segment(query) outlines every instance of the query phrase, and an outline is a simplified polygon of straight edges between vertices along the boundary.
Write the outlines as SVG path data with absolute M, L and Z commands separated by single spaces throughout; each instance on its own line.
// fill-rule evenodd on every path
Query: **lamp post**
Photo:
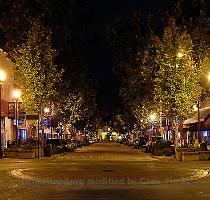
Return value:
M 201 130 L 200 132 L 201 127 L 200 129 L 201 125 L 200 127 L 200 102 L 198 99 L 197 106 L 198 114 L 197 115 L 198 119 L 197 130 L 198 128 L 197 133 L 197 137 L 199 144 L 201 141 L 200 142 L 201 135 L 200 134 Z
M 179 129 L 179 120 L 177 116 L 175 116 L 173 120 L 174 125 L 174 129 L 175 135 L 174 134 L 175 138 L 173 139 L 175 139 L 174 144 L 175 142 L 175 152 L 179 145 L 179 135 L 178 137 Z M 181 52 L 184 50 L 182 50 L 178 52 L 176 57 L 177 57 L 175 60 L 175 61 L 176 68 L 178 64 L 179 66 L 179 61 L 184 58 L 182 57 L 186 55 L 185 54 Z
M 0 70 L 0 158 L 3 158 L 3 154 L 2 141 L 2 125 L 1 127 L 2 123 L 2 118 L 1 111 L 2 113 L 1 109 L 2 103 L 1 105 L 2 93 L 1 95 L 2 91 L 2 84 L 6 77 L 6 75 L 4 71 Z
M 13 92 L 13 96 L 15 99 L 15 106 L 16 110 L 15 108 L 15 114 L 16 128 L 16 144 L 18 144 L 18 99 L 20 98 L 20 94 L 21 95 L 19 90 L 17 89 L 16 88 Z
M 49 115 L 50 109 L 48 107 L 44 108 L 44 112 L 46 114 L 48 113 Z M 51 129 L 50 130 L 51 130 L 51 136 L 50 136 L 51 137 L 51 144 L 52 144 L 52 126 L 50 126 Z M 50 118 L 50 120 L 53 120 Z M 50 116 L 50 117 L 52 117 Z
M 154 127 L 154 123 L 156 119 L 156 113 L 152 113 L 152 115 L 151 113 L 149 117 L 151 121 L 151 122 L 152 136 L 154 133 L 154 129 L 153 131 Z

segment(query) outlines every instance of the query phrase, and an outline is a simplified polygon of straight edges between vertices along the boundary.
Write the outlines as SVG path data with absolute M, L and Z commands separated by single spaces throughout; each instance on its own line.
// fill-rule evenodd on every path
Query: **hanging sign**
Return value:
M 8 102 L 8 118 L 11 119 L 15 119 L 15 102 Z
M 24 103 L 20 102 L 18 102 L 18 118 L 21 119 L 25 119 L 26 114 L 25 110 L 25 107 Z

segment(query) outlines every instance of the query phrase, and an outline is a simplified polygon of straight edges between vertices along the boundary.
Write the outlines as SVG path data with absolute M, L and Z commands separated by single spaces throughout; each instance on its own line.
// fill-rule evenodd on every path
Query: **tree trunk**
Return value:
M 175 132 L 175 148 L 178 148 L 178 133 L 179 127 L 179 123 L 175 121 L 175 130 L 174 128 Z

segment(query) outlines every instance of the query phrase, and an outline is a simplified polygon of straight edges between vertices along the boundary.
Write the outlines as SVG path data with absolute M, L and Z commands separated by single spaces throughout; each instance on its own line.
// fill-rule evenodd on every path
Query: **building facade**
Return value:
M 14 86 L 13 81 L 14 73 L 13 75 L 14 64 L 7 56 L 7 54 L 0 49 L 0 70 L 4 71 L 5 75 L 6 73 L 6 79 L 0 84 L 2 84 L 1 95 L 1 114 L 2 118 L 1 123 L 1 131 L 2 145 L 4 148 L 7 144 L 7 141 L 10 140 L 15 140 L 16 134 L 15 136 L 15 131 L 14 120 L 10 119 L 9 120 L 8 110 L 9 102 L 14 102 L 13 94 Z

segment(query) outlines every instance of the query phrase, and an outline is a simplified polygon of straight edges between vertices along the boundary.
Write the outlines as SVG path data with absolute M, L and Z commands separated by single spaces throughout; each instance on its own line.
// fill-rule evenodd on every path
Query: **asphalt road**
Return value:
M 103 142 L 90 145 L 64 155 L 56 156 L 49 158 L 45 158 L 29 160 L 24 159 L 7 159 L 5 158 L 0 160 L 0 199 L 24 199 L 28 200 L 33 199 L 58 199 L 87 200 L 103 200 L 107 199 L 112 200 L 133 200 L 137 199 L 148 200 L 160 200 L 181 199 L 186 200 L 190 199 L 195 200 L 210 200 L 210 178 L 209 174 L 210 168 L 210 161 L 183 162 L 174 160 L 170 158 L 163 158 L 155 157 L 136 149 L 115 143 L 109 142 Z

